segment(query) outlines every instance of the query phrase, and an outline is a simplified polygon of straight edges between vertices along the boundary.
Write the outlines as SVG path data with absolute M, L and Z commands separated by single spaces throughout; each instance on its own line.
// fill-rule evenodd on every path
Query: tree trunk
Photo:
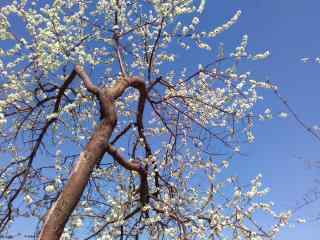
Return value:
M 108 103 L 104 102 L 104 106 L 108 105 L 108 112 L 85 147 L 71 173 L 68 181 L 56 201 L 48 212 L 40 234 L 38 240 L 58 240 L 63 233 L 64 227 L 79 201 L 84 190 L 89 180 L 91 174 L 95 166 L 102 158 L 106 150 L 106 147 L 116 124 L 116 115 L 113 103 L 109 98 Z
M 139 90 L 140 96 L 139 106 L 137 120 L 138 127 L 142 129 L 142 117 L 146 93 L 145 85 L 142 79 L 136 77 L 130 78 L 120 78 L 114 86 L 110 88 L 104 88 L 100 89 L 93 84 L 89 77 L 81 66 L 77 65 L 75 69 L 76 72 L 83 81 L 88 91 L 97 96 L 100 103 L 102 121 L 97 128 L 81 154 L 69 177 L 68 181 L 57 199 L 48 212 L 40 234 L 37 240 L 58 240 L 62 234 L 65 226 L 74 209 L 78 203 L 87 184 L 91 174 L 95 166 L 103 157 L 107 149 L 109 140 L 116 125 L 117 119 L 114 103 L 115 100 L 120 97 L 127 88 L 131 86 Z M 147 183 L 143 182 L 143 186 L 147 186 Z M 143 180 L 145 182 L 145 175 Z

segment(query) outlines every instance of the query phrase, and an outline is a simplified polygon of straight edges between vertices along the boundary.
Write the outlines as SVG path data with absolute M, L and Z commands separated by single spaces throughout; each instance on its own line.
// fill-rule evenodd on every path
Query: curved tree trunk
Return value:
M 103 91 L 94 85 L 91 81 L 89 77 L 81 66 L 77 65 L 74 70 L 82 80 L 88 91 L 97 96 L 100 103 L 102 120 L 83 150 L 72 171 L 67 182 L 55 203 L 51 207 L 47 214 L 38 239 L 41 240 L 58 240 L 63 233 L 64 227 L 79 201 L 84 190 L 89 180 L 91 174 L 95 166 L 103 157 L 106 151 L 107 145 L 114 129 L 116 125 L 117 118 L 113 100 L 121 95 L 128 85 L 121 82 L 112 89 L 107 90 L 109 91 Z
M 88 91 L 97 96 L 100 103 L 102 120 L 89 141 L 86 145 L 71 173 L 67 182 L 55 203 L 51 207 L 47 214 L 39 236 L 37 240 L 58 240 L 62 234 L 65 226 L 74 209 L 80 200 L 83 192 L 89 180 L 91 174 L 95 166 L 103 157 L 108 148 L 108 143 L 117 122 L 117 117 L 114 104 L 114 100 L 120 97 L 126 89 L 130 86 L 139 90 L 140 94 L 139 109 L 138 108 L 137 124 L 140 129 L 142 136 L 143 134 L 142 117 L 146 93 L 144 82 L 138 78 L 120 78 L 114 86 L 110 88 L 104 88 L 100 89 L 92 83 L 89 77 L 81 66 L 77 65 L 74 70 L 83 81 Z M 142 179 L 141 185 L 144 190 L 142 196 L 147 197 L 147 189 L 146 174 L 140 165 L 133 164 L 128 168 L 128 164 L 123 161 L 119 163 L 129 170 L 134 170 L 141 173 Z
M 64 227 L 74 209 L 79 201 L 84 190 L 89 180 L 91 174 L 95 166 L 102 158 L 106 150 L 106 145 L 113 131 L 116 121 L 115 119 L 103 119 L 99 127 L 98 127 L 83 151 L 80 156 L 74 168 L 71 173 L 68 181 L 60 195 L 47 214 L 46 218 L 39 237 L 39 240 L 58 240 L 63 233 Z

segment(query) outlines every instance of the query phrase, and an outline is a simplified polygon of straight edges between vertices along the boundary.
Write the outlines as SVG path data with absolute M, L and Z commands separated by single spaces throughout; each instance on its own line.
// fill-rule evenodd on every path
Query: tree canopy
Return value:
M 242 184 L 237 177 L 224 175 L 223 171 L 240 152 L 241 144 L 254 142 L 253 126 L 258 119 L 272 119 L 271 109 L 259 110 L 255 106 L 263 100 L 262 89 L 277 92 L 277 87 L 269 82 L 254 80 L 249 72 L 240 67 L 242 61 L 257 61 L 266 59 L 271 52 L 252 53 L 247 50 L 248 35 L 239 36 L 239 44 L 230 53 L 215 39 L 237 23 L 242 11 L 238 11 L 221 25 L 205 29 L 201 28 L 201 15 L 206 5 L 206 1 L 176 0 L 58 0 L 52 1 L 22 0 L 4 4 L 0 11 L 0 149 L 1 153 L 0 174 L 0 232 L 11 234 L 15 231 L 15 220 L 37 221 L 38 225 L 32 232 L 40 239 L 123 239 L 273 239 L 281 227 L 289 223 L 290 211 L 279 213 L 273 211 L 272 203 L 263 201 L 263 196 L 269 191 L 261 184 L 261 175 L 257 175 L 249 184 Z M 189 51 L 208 51 L 213 61 L 205 62 L 200 59 L 191 59 L 193 65 L 184 65 L 183 59 L 177 57 Z M 280 117 L 288 116 L 283 112 Z

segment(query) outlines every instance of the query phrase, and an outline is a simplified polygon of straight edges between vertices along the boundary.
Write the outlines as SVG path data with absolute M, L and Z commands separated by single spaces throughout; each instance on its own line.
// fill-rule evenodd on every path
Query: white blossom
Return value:
M 265 51 L 264 53 L 260 53 L 253 56 L 252 59 L 255 60 L 263 60 L 269 57 L 271 54 L 269 51 Z
M 24 196 L 24 200 L 26 204 L 31 204 L 33 201 L 32 197 L 28 194 Z
M 280 112 L 278 115 L 279 118 L 287 118 L 288 117 L 288 113 L 284 112 Z
M 301 218 L 299 218 L 298 220 L 297 218 L 297 223 L 302 224 L 306 223 L 306 220 Z
M 46 192 L 51 193 L 56 191 L 55 186 L 51 184 L 50 184 L 46 186 L 45 189 Z

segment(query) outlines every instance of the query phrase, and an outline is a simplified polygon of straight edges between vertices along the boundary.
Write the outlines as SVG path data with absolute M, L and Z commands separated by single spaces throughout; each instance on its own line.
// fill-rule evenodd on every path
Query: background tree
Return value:
M 162 1 L 158 0 L 142 1 L 135 0 L 89 1 L 14 1 L 1 8 L 0 15 L 1 94 L 0 98 L 1 146 L 2 156 L 0 186 L 1 193 L 0 228 L 2 232 L 14 231 L 10 226 L 16 219 L 27 217 L 37 219 L 39 226 L 34 232 L 41 239 L 74 239 L 78 237 L 88 239 L 140 239 L 205 239 L 209 238 L 258 239 L 272 239 L 282 226 L 287 225 L 290 212 L 277 214 L 273 212 L 271 203 L 260 202 L 260 197 L 268 192 L 268 188 L 262 189 L 260 174 L 247 185 L 241 185 L 236 177 L 216 176 L 229 165 L 229 160 L 240 151 L 240 143 L 254 141 L 252 129 L 255 119 L 270 119 L 272 115 L 270 108 L 259 114 L 253 110 L 257 102 L 262 99 L 257 90 L 261 88 L 275 90 L 276 87 L 267 82 L 252 80 L 249 72 L 239 70 L 240 60 L 262 60 L 269 56 L 269 52 L 254 54 L 247 53 L 248 36 L 244 35 L 238 47 L 230 54 L 224 53 L 223 44 L 218 48 L 214 38 L 230 28 L 241 16 L 241 10 L 220 26 L 200 31 L 200 16 L 205 7 L 205 1 L 196 2 L 183 0 Z M 185 66 L 177 61 L 177 55 L 189 50 L 204 49 L 212 53 L 212 62 L 204 63 L 199 59 L 194 59 L 195 66 Z M 270 227 L 262 226 L 255 218 L 259 209 L 271 218 Z

